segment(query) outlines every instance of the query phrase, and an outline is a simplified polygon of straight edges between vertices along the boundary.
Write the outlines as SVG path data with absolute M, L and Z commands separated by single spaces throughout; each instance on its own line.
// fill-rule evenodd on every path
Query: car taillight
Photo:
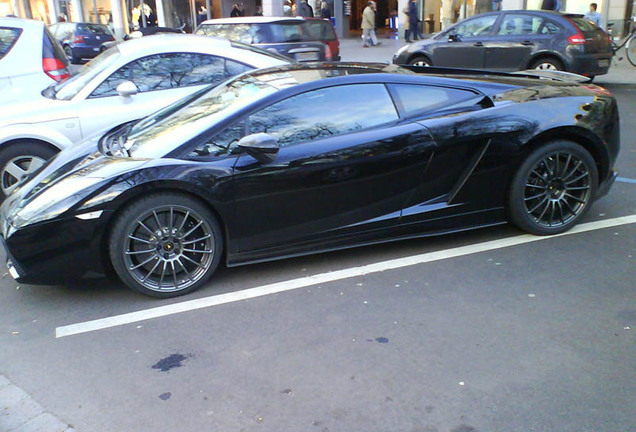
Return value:
M 73 40 L 74 43 L 83 43 L 84 41 L 84 36 L 80 35 L 76 36 L 75 36 Z
M 332 59 L 332 53 L 330 48 L 329 45 L 325 44 L 325 56 L 327 61 L 331 61 Z
M 584 44 L 586 41 L 584 35 L 579 31 L 577 31 L 577 33 L 568 37 L 567 39 L 570 45 L 571 44 Z
M 64 80 L 70 77 L 69 71 L 66 67 L 63 62 L 58 59 L 54 58 L 43 58 L 42 63 L 43 71 L 51 78 L 57 82 Z

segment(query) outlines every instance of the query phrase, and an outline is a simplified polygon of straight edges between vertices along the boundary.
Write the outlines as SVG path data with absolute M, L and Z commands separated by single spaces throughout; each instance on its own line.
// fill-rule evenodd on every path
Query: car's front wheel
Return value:
M 541 70 L 556 71 L 563 71 L 564 68 L 560 61 L 552 58 L 543 58 L 537 60 L 531 65 L 531 69 Z
M 588 151 L 578 144 L 564 140 L 557 140 L 540 147 L 531 152 L 521 165 L 513 178 L 509 194 L 508 207 L 510 221 L 521 229 L 537 235 L 549 235 L 561 233 L 569 229 L 578 222 L 589 208 L 595 195 L 598 179 L 597 167 L 594 160 Z
M 429 67 L 433 65 L 429 58 L 425 56 L 419 56 L 412 58 L 409 62 L 409 64 L 414 66 Z
M 21 141 L 12 144 L 7 147 L 0 150 L 0 202 L 4 200 L 12 191 L 27 179 L 30 175 L 38 170 L 51 158 L 57 153 L 51 148 L 44 145 L 28 141 Z
M 223 240 L 220 227 L 212 212 L 201 202 L 188 196 L 174 193 L 159 193 L 135 201 L 119 214 L 110 233 L 109 242 L 109 253 L 113 267 L 120 278 L 127 286 L 144 294 L 159 298 L 167 298 L 185 294 L 196 290 L 212 275 L 219 263 L 223 247 Z

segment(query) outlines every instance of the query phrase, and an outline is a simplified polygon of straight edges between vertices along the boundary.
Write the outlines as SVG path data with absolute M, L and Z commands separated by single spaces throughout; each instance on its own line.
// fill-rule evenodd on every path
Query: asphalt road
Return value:
M 636 431 L 636 265 L 636 224 L 616 221 L 614 226 L 602 228 L 607 221 L 636 215 L 636 85 L 606 84 L 618 97 L 622 118 L 622 149 L 618 164 L 621 179 L 606 197 L 595 203 L 581 227 L 590 230 L 526 243 L 520 231 L 504 226 L 442 237 L 408 241 L 231 269 L 222 268 L 203 289 L 187 297 L 163 301 L 148 299 L 99 278 L 78 286 L 54 287 L 18 286 L 7 276 L 0 280 L 0 373 L 25 391 L 47 411 L 81 432 L 144 431 L 416 431 L 420 432 L 519 431 Z M 389 261 L 385 270 L 365 273 L 361 266 Z M 520 244 L 504 247 L 502 239 L 516 238 Z M 120 321 L 85 323 L 109 317 Z M 325 275 L 316 283 L 307 276 Z M 419 256 L 410 266 L 404 258 Z M 189 309 L 177 314 L 169 307 Z

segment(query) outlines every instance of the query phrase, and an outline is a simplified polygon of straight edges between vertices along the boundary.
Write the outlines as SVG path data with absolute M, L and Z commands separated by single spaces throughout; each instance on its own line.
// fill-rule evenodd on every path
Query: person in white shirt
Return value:
M 602 22 L 602 18 L 601 14 L 597 11 L 597 4 L 595 3 L 591 3 L 590 5 L 590 9 L 584 16 L 584 17 L 593 22 L 600 28 L 603 28 Z

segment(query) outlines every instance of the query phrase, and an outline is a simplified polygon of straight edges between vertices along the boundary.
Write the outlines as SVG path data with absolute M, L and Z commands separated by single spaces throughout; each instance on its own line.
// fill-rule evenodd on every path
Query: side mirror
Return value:
M 116 91 L 120 96 L 125 97 L 129 97 L 137 94 L 138 92 L 137 86 L 132 82 L 130 81 L 125 81 L 121 83 L 116 87 Z
M 265 133 L 257 133 L 246 136 L 239 140 L 238 147 L 244 149 L 251 156 L 262 163 L 270 163 L 274 161 L 279 150 L 278 144 L 275 138 Z

